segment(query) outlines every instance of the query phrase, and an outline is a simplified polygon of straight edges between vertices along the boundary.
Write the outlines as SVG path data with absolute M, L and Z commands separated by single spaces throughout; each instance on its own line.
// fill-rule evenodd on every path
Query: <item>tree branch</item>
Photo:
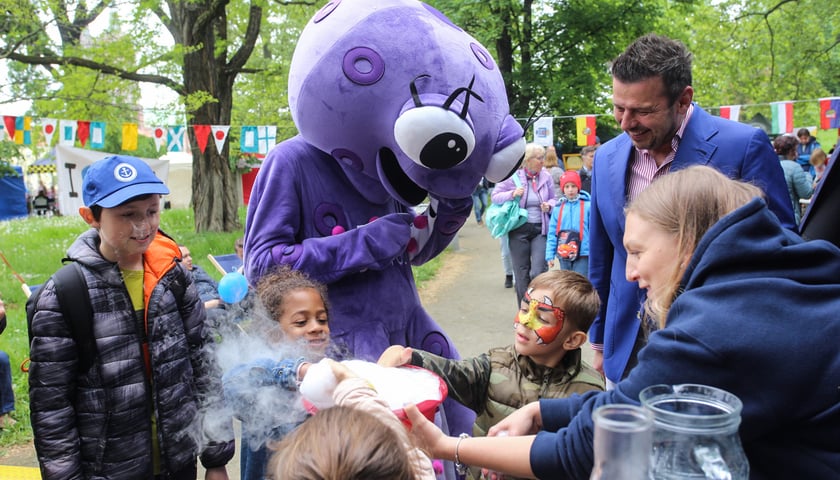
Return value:
M 262 15 L 262 8 L 252 4 L 249 11 L 249 19 L 244 38 L 240 47 L 232 57 L 224 69 L 229 72 L 238 72 L 245 64 L 252 53 L 260 32 L 260 27 Z
M 6 58 L 31 65 L 51 66 L 56 65 L 69 65 L 81 67 L 118 77 L 127 80 L 157 84 L 168 87 L 181 96 L 186 96 L 187 92 L 185 91 L 184 86 L 167 77 L 157 75 L 143 74 L 124 70 L 108 65 L 82 58 L 74 57 L 57 57 L 35 56 L 26 55 L 14 52 L 10 52 Z
M 223 17 L 224 12 L 230 0 L 213 0 L 210 5 L 196 20 L 192 28 L 194 36 L 198 36 L 198 32 L 200 32 L 207 28 L 208 23 L 210 23 L 215 19 L 219 17 Z

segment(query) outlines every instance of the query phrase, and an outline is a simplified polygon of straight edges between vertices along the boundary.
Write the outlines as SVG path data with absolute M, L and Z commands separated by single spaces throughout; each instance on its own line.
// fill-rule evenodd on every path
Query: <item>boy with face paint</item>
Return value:
M 594 390 L 604 390 L 603 376 L 582 360 L 580 347 L 586 342 L 588 330 L 600 307 L 600 301 L 597 293 L 585 277 L 573 271 L 554 270 L 537 275 L 529 284 L 513 323 L 514 329 L 514 343 L 508 346 L 492 348 L 486 353 L 473 358 L 453 360 L 415 349 L 399 346 L 390 346 L 379 358 L 379 364 L 388 367 L 409 364 L 431 370 L 443 378 L 449 390 L 449 396 L 477 413 L 472 435 L 485 436 L 488 429 L 519 408 L 533 401 L 545 398 L 561 398 Z M 480 478 L 480 470 L 469 471 L 468 478 Z

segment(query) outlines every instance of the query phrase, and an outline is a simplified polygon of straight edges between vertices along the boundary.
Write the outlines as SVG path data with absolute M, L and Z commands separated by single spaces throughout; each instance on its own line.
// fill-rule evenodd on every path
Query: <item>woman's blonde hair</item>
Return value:
M 546 168 L 550 168 L 558 166 L 558 156 L 555 148 L 546 148 L 545 159 L 544 165 Z
M 545 154 L 545 148 L 541 145 L 534 143 L 528 143 L 525 147 L 525 153 L 523 163 L 529 159 L 536 157 L 538 153 Z
M 319 411 L 272 448 L 276 451 L 271 458 L 267 471 L 269 478 L 280 480 L 385 480 L 404 479 L 411 480 L 417 478 L 411 457 L 405 446 L 409 443 L 406 432 L 395 431 L 375 416 L 367 412 L 347 406 L 336 406 Z
M 656 298 L 649 298 L 645 305 L 645 312 L 658 321 L 660 328 L 664 327 L 668 311 L 679 293 L 678 289 L 687 264 L 680 261 L 691 257 L 698 243 L 708 230 L 722 218 L 757 197 L 764 197 L 761 189 L 749 183 L 731 179 L 713 168 L 705 166 L 691 166 L 663 176 L 656 180 L 630 203 L 625 211 L 625 215 L 633 214 L 664 232 L 673 235 L 678 248 L 668 289 Z

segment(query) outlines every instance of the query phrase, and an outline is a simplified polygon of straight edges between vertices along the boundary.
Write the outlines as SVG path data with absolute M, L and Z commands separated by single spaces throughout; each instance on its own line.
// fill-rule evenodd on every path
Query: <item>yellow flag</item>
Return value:
M 16 116 L 15 123 L 14 143 L 21 145 L 31 145 L 31 117 L 27 116 L 22 116 L 17 118 Z
M 137 150 L 138 130 L 138 125 L 134 123 L 124 123 L 122 126 L 122 149 L 126 151 L 133 151 Z
M 588 115 L 584 116 L 576 116 L 577 145 L 580 146 L 595 145 L 595 140 L 596 120 L 594 115 Z

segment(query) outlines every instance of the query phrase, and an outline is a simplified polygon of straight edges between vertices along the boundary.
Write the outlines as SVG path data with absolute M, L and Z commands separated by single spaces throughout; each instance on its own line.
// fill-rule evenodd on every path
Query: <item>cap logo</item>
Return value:
M 120 163 L 115 167 L 114 172 L 114 176 L 116 180 L 120 182 L 127 183 L 133 181 L 137 176 L 137 170 L 131 165 L 127 163 Z

